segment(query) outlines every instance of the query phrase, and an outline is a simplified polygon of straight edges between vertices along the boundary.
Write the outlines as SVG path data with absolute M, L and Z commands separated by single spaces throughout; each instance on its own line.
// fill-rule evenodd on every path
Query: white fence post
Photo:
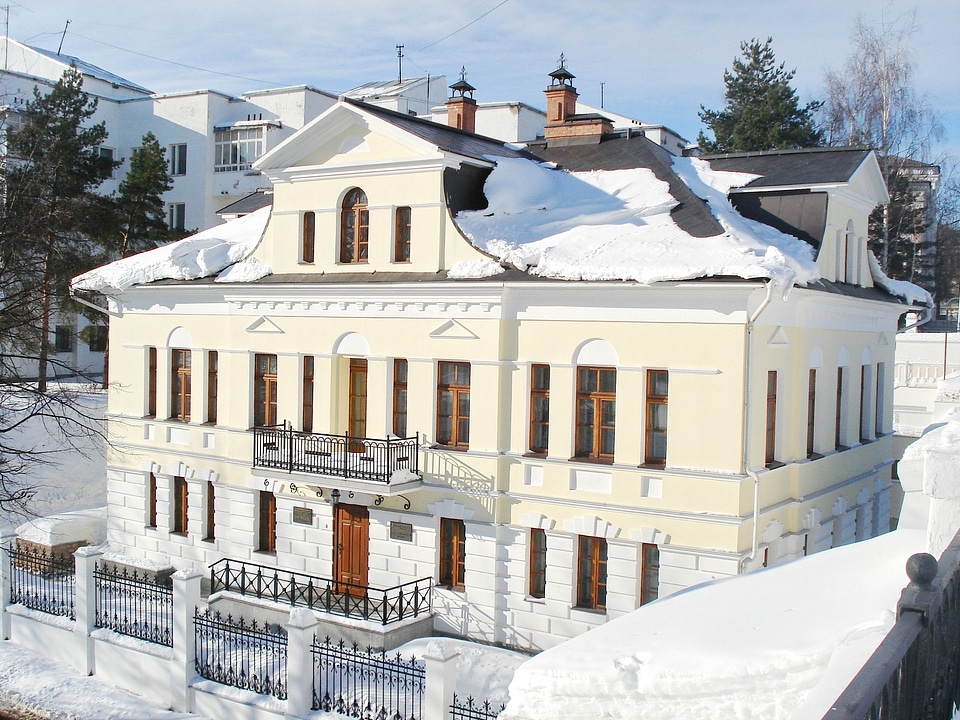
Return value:
M 432 720 L 451 720 L 452 716 L 451 708 L 455 690 L 459 652 L 453 649 L 452 644 L 437 640 L 429 643 L 423 657 L 425 664 L 425 694 L 423 710 L 423 717 Z
M 192 712 L 192 699 L 189 688 L 196 676 L 195 657 L 195 649 L 196 643 L 194 614 L 201 597 L 201 579 L 205 576 L 198 570 L 190 568 L 178 571 L 172 575 L 173 587 L 173 659 L 171 669 L 171 708 L 178 712 Z
M 0 552 L 0 639 L 9 640 L 11 635 L 10 618 L 7 609 L 10 603 L 12 584 L 11 559 L 6 552 Z M 15 529 L 10 526 L 4 525 L 0 527 L 0 546 L 8 548 L 14 545 L 17 537 Z
M 99 547 L 83 546 L 74 551 L 75 573 L 74 606 L 76 619 L 74 628 L 80 655 L 74 662 L 78 670 L 85 675 L 92 675 L 95 671 L 94 643 L 91 634 L 96 628 L 96 590 L 94 572 L 97 562 L 102 558 L 103 552 Z
M 309 609 L 295 607 L 291 609 L 287 628 L 287 711 L 284 717 L 290 720 L 297 718 L 304 718 L 311 712 L 313 697 L 313 668 L 312 645 L 318 621 Z

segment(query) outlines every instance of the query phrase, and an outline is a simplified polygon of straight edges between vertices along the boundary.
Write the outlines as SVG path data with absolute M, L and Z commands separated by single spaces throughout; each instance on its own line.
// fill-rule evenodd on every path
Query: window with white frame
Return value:
M 254 127 L 235 128 L 215 131 L 215 172 L 227 172 L 245 170 L 251 168 L 251 163 L 263 154 L 264 126 Z
M 172 203 L 168 205 L 168 225 L 171 230 L 185 230 L 185 203 Z
M 186 174 L 187 164 L 187 145 L 183 143 L 181 144 L 173 144 L 169 146 L 169 176 L 182 176 Z

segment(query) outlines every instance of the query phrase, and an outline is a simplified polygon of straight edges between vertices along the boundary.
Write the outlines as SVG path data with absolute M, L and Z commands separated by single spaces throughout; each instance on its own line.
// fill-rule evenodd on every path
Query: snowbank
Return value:
M 725 232 L 714 237 L 695 238 L 679 228 L 669 214 L 677 204 L 667 185 L 646 168 L 568 173 L 523 159 L 495 158 L 497 164 L 483 187 L 489 204 L 486 210 L 460 212 L 455 220 L 475 247 L 514 267 L 539 276 L 569 280 L 628 280 L 643 283 L 714 276 L 775 279 L 784 287 L 815 281 L 819 276 L 811 247 L 800 240 L 738 215 L 725 196 L 730 187 L 748 182 L 754 176 L 713 171 L 705 161 L 689 158 L 674 158 L 674 169 L 699 197 L 706 199 Z M 496 262 L 482 267 L 475 263 L 462 263 L 451 269 L 451 277 L 476 277 L 501 271 Z
M 879 643 L 892 624 L 901 589 L 907 582 L 904 567 L 909 555 L 925 550 L 925 533 L 920 530 L 903 530 L 822 553 L 784 565 L 695 588 L 660 600 L 543 653 L 518 668 L 510 687 L 510 701 L 502 720 L 531 720 L 548 717 L 558 720 L 606 718 L 615 719 L 737 718 L 741 720 L 782 720 L 821 717 Z
M 227 270 L 217 281 L 249 282 L 271 274 L 269 267 L 253 259 L 246 260 L 260 241 L 271 213 L 271 207 L 265 207 L 240 218 L 200 232 L 176 242 L 111 263 L 73 278 L 72 285 L 73 290 L 100 291 L 123 290 L 134 285 L 164 279 L 188 280 L 212 276 Z M 236 269 L 229 267 L 239 263 Z

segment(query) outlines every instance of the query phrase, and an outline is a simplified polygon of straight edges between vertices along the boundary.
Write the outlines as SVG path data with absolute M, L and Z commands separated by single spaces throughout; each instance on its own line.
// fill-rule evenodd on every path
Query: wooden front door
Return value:
M 351 359 L 349 371 L 349 398 L 348 421 L 348 435 L 352 438 L 363 439 L 366 435 L 367 395 L 367 361 L 363 359 Z M 349 451 L 354 452 L 364 452 L 364 446 L 361 439 L 350 443 Z
M 346 504 L 338 504 L 335 511 L 336 539 L 335 555 L 337 562 L 335 573 L 337 583 L 344 583 L 340 587 L 340 592 L 348 592 L 354 595 L 363 595 L 368 582 L 369 513 L 366 507 Z

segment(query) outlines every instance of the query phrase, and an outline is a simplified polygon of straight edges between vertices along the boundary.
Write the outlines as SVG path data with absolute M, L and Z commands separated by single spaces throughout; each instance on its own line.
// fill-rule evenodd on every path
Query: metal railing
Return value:
M 911 581 L 901 594 L 895 624 L 868 661 L 827 713 L 823 720 L 951 720 L 960 701 L 960 559 L 960 532 L 937 561 L 929 554 L 912 555 L 906 568 Z
M 20 548 L 13 546 L 4 548 L 8 556 L 11 580 L 11 603 L 18 603 L 34 610 L 75 620 L 74 592 L 76 581 L 75 563 L 72 555 L 50 555 L 39 550 Z
M 171 578 L 126 567 L 98 563 L 94 571 L 94 579 L 96 590 L 96 627 L 107 628 L 115 632 L 150 642 L 173 647 L 173 593 Z
M 211 592 L 224 590 L 304 607 L 341 616 L 377 622 L 383 625 L 430 613 L 432 609 L 432 577 L 423 578 L 384 589 L 363 586 L 252 564 L 224 559 L 210 566 Z
M 247 623 L 242 617 L 236 620 L 231 616 L 197 608 L 194 615 L 196 643 L 195 667 L 198 674 L 207 679 L 223 684 L 283 699 L 287 698 L 287 633 L 281 626 L 263 626 L 254 621 Z
M 492 703 L 488 700 L 481 702 L 469 696 L 464 700 L 459 699 L 455 693 L 453 697 L 453 702 L 450 707 L 452 720 L 496 720 L 505 709 L 505 704 L 501 703 Z
M 284 425 L 254 428 L 253 467 L 264 468 L 322 476 L 351 478 L 389 485 L 393 482 L 404 482 L 419 477 L 418 460 L 418 441 L 417 437 L 377 439 L 339 435 L 297 432 Z
M 399 652 L 393 655 L 368 649 L 362 651 L 356 644 L 348 645 L 342 640 L 334 644 L 328 636 L 322 643 L 315 636 L 312 646 L 314 680 L 312 709 L 333 712 L 355 718 L 401 718 L 405 720 L 423 719 L 423 702 L 425 686 L 425 665 L 415 657 L 403 658 Z

